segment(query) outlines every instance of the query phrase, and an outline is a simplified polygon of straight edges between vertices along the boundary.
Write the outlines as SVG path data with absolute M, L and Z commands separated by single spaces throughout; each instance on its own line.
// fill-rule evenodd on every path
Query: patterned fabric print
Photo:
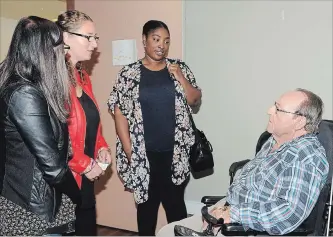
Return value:
M 175 225 L 174 227 L 174 231 L 177 237 L 178 236 L 208 236 L 208 235 L 202 232 L 194 231 L 194 230 L 184 226 L 179 225 Z
M 75 206 L 67 196 L 63 194 L 62 197 L 62 203 L 59 211 L 56 216 L 56 220 L 52 223 L 48 223 L 43 219 L 39 218 L 36 214 L 32 213 L 12 202 L 0 196 L 0 235 L 2 236 L 6 235 L 9 236 L 28 235 L 32 236 L 43 235 L 43 234 L 47 228 L 58 226 L 68 223 L 75 220 Z M 73 232 L 75 229 L 70 229 L 66 232 Z
M 272 235 L 280 235 L 291 232 L 301 224 L 308 216 L 316 203 L 321 190 L 326 181 L 329 169 L 329 165 L 325 155 L 325 151 L 315 135 L 311 134 L 307 134 L 292 141 L 284 144 L 277 150 L 270 153 L 271 149 L 275 143 L 273 137 L 269 138 L 255 158 L 246 164 L 241 171 L 228 190 L 227 201 L 231 206 L 230 213 L 231 221 L 241 223 L 245 229 L 249 228 L 260 231 L 266 231 Z
M 116 152 L 117 170 L 122 179 L 126 188 L 134 191 L 134 198 L 137 203 L 142 203 L 148 200 L 149 168 L 149 164 L 147 159 L 144 138 L 143 120 L 141 108 L 139 101 L 139 86 L 141 74 L 140 66 L 142 65 L 142 61 L 140 60 L 135 63 L 126 66 L 119 72 L 116 83 L 111 93 L 107 105 L 113 114 L 114 110 L 116 104 L 129 123 L 129 129 L 132 146 L 132 151 L 131 164 L 129 164 L 121 143 L 119 137 L 117 137 Z M 179 185 L 183 183 L 189 175 L 189 167 L 188 160 L 190 147 L 194 144 L 194 133 L 190 123 L 189 117 L 184 102 L 184 91 L 180 83 L 176 80 L 174 80 L 176 92 L 175 101 L 176 117 L 175 141 L 172 168 L 173 173 L 172 180 L 174 184 Z M 177 63 L 180 67 L 185 78 L 196 88 L 198 88 L 194 75 L 186 64 L 180 60 L 166 59 L 167 65 L 171 63 Z

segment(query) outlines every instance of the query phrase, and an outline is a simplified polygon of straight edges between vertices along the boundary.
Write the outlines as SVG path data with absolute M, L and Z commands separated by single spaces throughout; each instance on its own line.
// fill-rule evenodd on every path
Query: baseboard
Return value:
M 204 204 L 198 201 L 185 200 L 185 204 L 187 209 L 187 213 L 190 214 L 201 214 L 201 209 L 204 205 Z

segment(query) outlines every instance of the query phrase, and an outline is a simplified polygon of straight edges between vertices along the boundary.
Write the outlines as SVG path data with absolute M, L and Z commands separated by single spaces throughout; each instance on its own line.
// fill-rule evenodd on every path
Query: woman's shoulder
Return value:
M 35 84 L 29 81 L 13 75 L 12 78 L 9 79 L 10 83 L 8 83 L 5 87 L 3 91 L 3 94 L 7 96 L 4 96 L 10 98 L 14 95 L 20 96 L 24 96 L 25 98 L 25 95 L 37 97 L 44 97 L 42 92 L 39 87 Z
M 2 92 L 1 97 L 2 103 L 6 104 L 9 110 L 15 115 L 17 110 L 28 109 L 44 108 L 47 104 L 46 99 L 41 89 L 37 85 L 27 81 L 23 80 L 19 80 L 17 81 L 11 81 Z
M 122 68 L 119 72 L 119 74 L 125 73 L 126 72 L 135 70 L 139 70 L 142 63 L 141 64 L 141 60 L 139 60 L 137 61 L 132 63 L 124 66 Z
M 121 69 L 118 73 L 118 83 L 122 82 L 125 83 L 128 81 L 133 80 L 137 80 L 137 78 L 140 74 L 140 68 L 142 64 L 140 59 L 137 61 L 132 63 L 124 66 Z

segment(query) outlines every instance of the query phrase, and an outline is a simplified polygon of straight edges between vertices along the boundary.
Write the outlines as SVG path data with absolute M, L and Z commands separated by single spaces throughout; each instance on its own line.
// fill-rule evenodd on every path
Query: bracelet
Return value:
M 84 172 L 83 173 L 83 174 L 87 174 L 88 173 L 93 169 L 96 164 L 95 160 L 93 159 L 91 159 L 90 166 L 91 167 L 88 171 Z
M 91 167 L 92 167 L 91 169 L 95 168 L 94 167 L 97 163 L 94 159 L 92 159 L 92 163 Z

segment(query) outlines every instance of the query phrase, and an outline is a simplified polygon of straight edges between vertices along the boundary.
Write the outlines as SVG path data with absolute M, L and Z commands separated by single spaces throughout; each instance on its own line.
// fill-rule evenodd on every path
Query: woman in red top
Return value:
M 93 95 L 91 82 L 89 76 L 81 67 L 81 61 L 90 60 L 92 53 L 97 46 L 98 36 L 96 36 L 94 24 L 91 18 L 84 13 L 77 11 L 68 11 L 58 16 L 57 25 L 64 31 L 64 41 L 67 46 L 67 62 L 72 78 L 71 108 L 68 123 L 69 132 L 72 150 L 72 156 L 69 165 L 81 190 L 82 202 L 76 209 L 76 235 L 81 236 L 86 235 L 91 236 L 96 235 L 96 216 L 94 186 L 94 180 L 98 179 L 103 172 L 99 162 L 111 164 L 111 158 L 110 151 L 106 142 L 102 135 L 100 117 L 99 111 L 96 100 Z

